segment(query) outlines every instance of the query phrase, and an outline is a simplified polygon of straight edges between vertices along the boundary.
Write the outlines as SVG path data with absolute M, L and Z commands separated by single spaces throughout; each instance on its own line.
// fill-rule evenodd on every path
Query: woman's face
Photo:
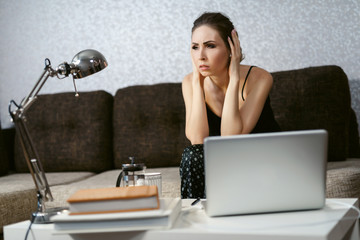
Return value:
M 191 55 L 193 62 L 197 68 L 200 73 L 204 76 L 211 76 L 222 75 L 223 71 L 227 71 L 230 51 L 226 47 L 224 42 L 217 31 L 209 26 L 204 25 L 195 29 L 192 34 Z

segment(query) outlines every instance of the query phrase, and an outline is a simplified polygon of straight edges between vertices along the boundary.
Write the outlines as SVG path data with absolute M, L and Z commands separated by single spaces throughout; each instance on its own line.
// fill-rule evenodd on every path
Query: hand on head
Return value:
M 231 33 L 232 40 L 229 36 L 228 38 L 228 42 L 230 46 L 231 51 L 230 55 L 231 61 L 230 59 L 229 72 L 229 76 L 231 76 L 233 74 L 238 74 L 240 70 L 240 63 L 242 59 L 242 51 L 237 33 L 235 29 L 233 29 Z

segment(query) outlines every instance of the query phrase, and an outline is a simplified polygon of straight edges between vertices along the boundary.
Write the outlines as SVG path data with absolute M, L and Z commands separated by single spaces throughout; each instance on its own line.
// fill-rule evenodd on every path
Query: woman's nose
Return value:
M 206 59 L 206 55 L 205 50 L 204 48 L 200 48 L 199 55 L 199 59 L 202 60 Z

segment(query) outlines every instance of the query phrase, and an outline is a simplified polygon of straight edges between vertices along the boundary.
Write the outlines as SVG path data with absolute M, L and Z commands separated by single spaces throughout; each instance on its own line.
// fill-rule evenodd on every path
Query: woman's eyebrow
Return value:
M 203 43 L 205 45 L 211 43 L 216 43 L 216 41 L 212 40 L 210 40 Z M 192 42 L 192 45 L 197 45 L 200 43 Z

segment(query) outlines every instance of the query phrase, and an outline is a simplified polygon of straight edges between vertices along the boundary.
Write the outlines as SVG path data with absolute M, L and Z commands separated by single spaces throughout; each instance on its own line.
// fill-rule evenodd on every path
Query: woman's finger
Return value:
M 230 48 L 231 53 L 230 53 L 232 57 L 234 55 L 234 51 L 235 51 L 234 47 L 233 42 L 230 37 L 228 37 L 228 41 Z
M 235 49 L 235 51 L 236 49 L 238 53 L 240 49 L 240 42 L 236 31 L 235 28 L 232 32 L 232 36 L 233 42 Z
M 233 56 L 235 52 L 235 56 L 239 57 L 241 60 L 242 56 L 242 50 L 240 45 L 240 41 L 237 33 L 235 29 L 230 33 L 232 34 L 233 44 Z
M 230 51 L 233 52 L 234 48 L 234 44 L 230 37 L 228 37 L 228 42 L 230 47 Z

